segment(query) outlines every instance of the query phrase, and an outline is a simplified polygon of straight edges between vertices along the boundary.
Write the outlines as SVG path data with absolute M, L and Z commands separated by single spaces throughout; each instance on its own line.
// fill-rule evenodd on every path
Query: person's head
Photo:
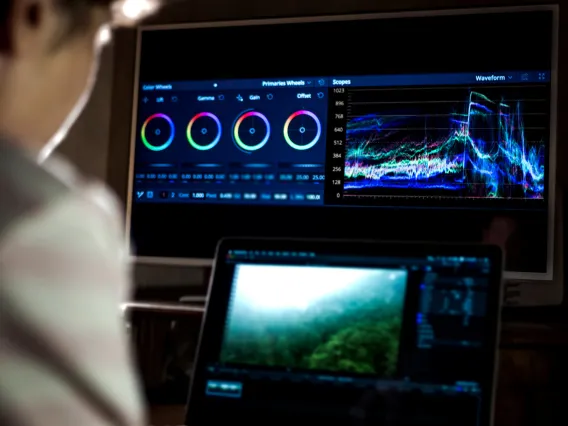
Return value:
M 110 28 L 116 21 L 121 10 L 146 12 L 157 1 L 141 0 L 0 0 L 0 135 L 4 134 L 28 149 L 38 153 L 42 150 L 51 151 L 77 117 L 89 96 L 97 66 L 99 52 L 104 42 L 110 38 Z

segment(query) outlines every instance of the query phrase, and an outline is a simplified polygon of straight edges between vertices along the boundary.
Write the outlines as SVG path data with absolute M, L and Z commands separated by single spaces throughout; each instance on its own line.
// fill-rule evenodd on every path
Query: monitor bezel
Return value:
M 538 11 L 551 11 L 553 15 L 551 69 L 550 133 L 548 165 L 548 216 L 546 272 L 530 272 L 504 271 L 504 278 L 510 280 L 551 281 L 554 277 L 554 270 L 556 181 L 557 100 L 558 94 L 558 51 L 559 5 L 537 5 L 535 6 L 520 6 L 432 10 L 419 11 L 332 15 L 321 16 L 224 21 L 140 26 L 137 30 L 133 94 L 132 120 L 131 124 L 126 205 L 126 235 L 129 253 L 131 253 L 131 219 L 133 198 L 134 164 L 136 144 L 136 132 L 138 109 L 138 92 L 141 56 L 141 41 L 143 32 L 153 31 L 183 29 L 217 28 L 274 24 L 289 24 L 380 19 L 392 19 L 437 16 L 450 16 L 474 14 L 485 14 Z M 169 266 L 212 267 L 213 259 L 195 258 L 130 256 L 136 264 Z
M 225 271 L 223 264 L 229 250 L 284 251 L 288 250 L 310 252 L 329 251 L 329 246 L 339 253 L 364 253 L 370 256 L 384 256 L 417 257 L 430 255 L 435 256 L 457 256 L 488 257 L 491 261 L 490 282 L 488 300 L 488 310 L 491 323 L 489 328 L 494 331 L 490 338 L 491 345 L 488 352 L 493 354 L 492 370 L 489 374 L 492 378 L 491 394 L 482 410 L 485 416 L 483 424 L 493 425 L 497 381 L 499 366 L 499 344 L 501 323 L 500 316 L 503 298 L 503 272 L 504 259 L 502 251 L 498 246 L 478 244 L 461 244 L 422 242 L 378 242 L 366 240 L 304 239 L 282 238 L 245 238 L 232 237 L 220 240 L 217 246 L 207 293 L 205 311 L 202 321 L 189 388 L 185 419 L 187 423 L 195 382 L 194 378 L 203 370 L 202 347 L 209 343 L 203 339 L 207 329 L 219 319 L 212 317 L 221 307 L 227 309 L 230 299 L 230 291 L 227 291 L 227 283 L 221 282 L 226 274 L 215 274 L 216 269 Z M 222 300 L 218 300 L 223 294 L 217 293 L 222 286 L 228 296 Z M 216 304 L 215 309 L 209 309 L 212 303 Z M 228 283 L 230 288 L 233 283 Z

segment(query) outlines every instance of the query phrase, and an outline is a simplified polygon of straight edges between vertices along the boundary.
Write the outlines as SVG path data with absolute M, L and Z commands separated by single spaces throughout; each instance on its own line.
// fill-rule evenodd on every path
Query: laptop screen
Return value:
M 497 320 L 500 256 L 492 249 L 451 246 L 431 251 L 419 245 L 394 246 L 384 253 L 372 252 L 376 245 L 340 243 L 307 243 L 229 242 L 219 252 L 192 387 L 187 421 L 189 425 L 215 424 L 225 418 L 256 424 L 278 421 L 321 421 L 327 424 L 420 425 L 483 425 L 490 415 Z

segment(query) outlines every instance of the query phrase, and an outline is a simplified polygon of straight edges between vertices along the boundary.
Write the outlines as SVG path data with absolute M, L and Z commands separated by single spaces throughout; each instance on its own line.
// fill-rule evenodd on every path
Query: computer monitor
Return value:
M 491 419 L 500 301 L 501 251 L 493 246 L 402 244 L 379 244 L 366 242 L 238 239 L 223 241 L 218 250 L 192 378 L 186 421 L 187 426 L 219 425 L 224 420 L 250 425 L 282 424 L 423 426 L 490 425 Z
M 529 7 L 213 23 L 142 28 L 139 33 L 128 210 L 129 231 L 139 260 L 210 265 L 216 242 L 223 237 L 241 235 L 283 237 L 356 238 L 439 241 L 498 242 L 505 246 L 508 278 L 552 278 L 556 101 L 556 7 Z

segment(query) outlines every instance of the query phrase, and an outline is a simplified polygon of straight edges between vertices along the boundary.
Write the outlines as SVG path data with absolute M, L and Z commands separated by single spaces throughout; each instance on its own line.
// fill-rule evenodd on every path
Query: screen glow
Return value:
M 255 309 L 270 310 L 295 309 L 304 310 L 327 296 L 338 293 L 363 279 L 367 279 L 371 275 L 377 281 L 377 292 L 385 279 L 394 282 L 400 280 L 407 271 L 381 269 L 318 267 L 266 265 L 238 265 L 236 273 L 237 287 L 234 295 L 236 304 L 254 306 Z M 386 288 L 383 290 L 394 292 L 394 288 Z

